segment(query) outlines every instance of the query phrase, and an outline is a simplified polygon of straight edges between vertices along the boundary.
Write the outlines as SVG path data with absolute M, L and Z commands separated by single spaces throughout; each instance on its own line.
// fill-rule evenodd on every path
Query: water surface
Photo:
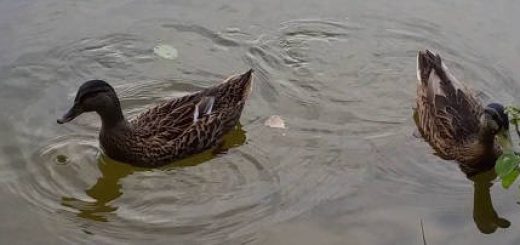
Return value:
M 519 103 L 515 98 L 520 86 L 516 80 L 520 38 L 515 25 L 520 5 L 513 1 L 372 1 L 232 1 L 119 1 L 115 3 L 100 1 L 4 1 L 0 2 L 0 105 L 3 116 L 0 120 L 0 146 L 3 152 L 0 163 L 0 216 L 5 221 L 0 226 L 0 241 L 4 243 L 151 244 L 422 244 L 423 234 L 429 244 L 519 244 L 517 190 L 502 191 L 492 171 L 468 179 L 455 164 L 438 159 L 427 144 L 413 136 L 412 108 L 415 94 L 415 56 L 418 49 L 431 48 L 439 51 L 456 75 L 478 91 L 484 101 L 500 101 L 506 104 Z M 238 127 L 227 135 L 224 149 L 218 152 L 208 151 L 159 169 L 140 169 L 110 160 L 100 154 L 97 136 L 100 122 L 96 115 L 84 115 L 67 125 L 56 125 L 56 119 L 69 107 L 78 86 L 85 80 L 103 79 L 111 83 L 121 97 L 123 109 L 129 118 L 159 102 L 216 84 L 229 75 L 246 71 L 249 67 L 255 69 L 255 86 Z M 179 51 L 175 60 L 164 59 L 154 54 L 153 49 L 160 44 L 170 45 Z M 269 128 L 263 124 L 271 115 L 280 115 L 285 121 L 286 129 Z

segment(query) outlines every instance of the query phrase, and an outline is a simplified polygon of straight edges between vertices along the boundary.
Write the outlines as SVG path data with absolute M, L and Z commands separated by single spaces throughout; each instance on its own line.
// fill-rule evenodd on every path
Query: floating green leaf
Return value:
M 502 147 L 504 152 L 498 159 L 495 166 L 495 170 L 498 176 L 500 177 L 502 185 L 506 189 L 510 187 L 520 175 L 520 156 L 514 152 L 512 144 L 510 137 L 505 137 L 506 135 L 497 135 L 498 142 Z M 508 115 L 510 124 L 513 124 L 516 132 L 520 138 L 520 132 L 519 128 L 520 120 L 520 109 L 516 107 L 512 106 L 508 106 L 505 108 L 505 112 Z
M 177 58 L 178 54 L 177 50 L 173 47 L 169 45 L 164 44 L 160 44 L 153 48 L 154 53 L 163 58 L 172 60 Z
M 512 172 L 507 175 L 503 177 L 502 178 L 502 186 L 507 189 L 511 186 L 518 177 L 520 175 L 520 171 L 518 169 L 514 169 Z
M 519 166 L 520 162 L 520 156 L 519 156 L 514 153 L 510 152 L 511 153 L 505 153 L 500 156 L 496 163 L 495 169 L 498 176 L 503 179 L 504 177 L 508 175 Z
M 517 125 L 520 123 L 520 109 L 516 107 L 512 106 L 506 106 L 505 111 L 508 115 L 509 119 L 512 124 Z

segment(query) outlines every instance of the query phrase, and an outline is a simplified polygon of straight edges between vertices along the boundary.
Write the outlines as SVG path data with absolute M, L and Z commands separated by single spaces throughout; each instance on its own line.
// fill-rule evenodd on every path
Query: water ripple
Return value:
M 171 27 L 180 35 L 195 33 L 206 37 L 215 44 L 234 49 L 251 51 L 245 55 L 241 52 L 212 53 L 215 55 L 228 55 L 225 60 L 248 60 L 255 69 L 255 88 L 242 118 L 242 124 L 226 136 L 224 148 L 217 151 L 212 150 L 181 160 L 161 169 L 141 169 L 111 160 L 100 153 L 97 138 L 100 122 L 95 114 L 82 115 L 67 125 L 57 127 L 54 120 L 69 107 L 78 83 L 99 73 L 108 78 L 120 96 L 122 106 L 129 119 L 156 103 L 210 86 L 227 75 L 190 65 L 182 53 L 175 62 L 183 78 L 163 78 L 168 73 L 158 69 L 158 76 L 146 75 L 157 71 L 156 65 L 168 67 L 164 60 L 154 58 L 151 49 L 156 43 L 135 35 L 118 34 L 82 40 L 19 60 L 15 71 L 5 67 L 7 78 L 27 82 L 28 77 L 45 82 L 38 85 L 38 96 L 34 96 L 10 118 L 9 124 L 23 153 L 9 168 L 16 177 L 8 181 L 8 189 L 28 202 L 37 210 L 45 215 L 50 226 L 57 224 L 61 229 L 52 230 L 66 242 L 77 243 L 91 242 L 124 244 L 128 241 L 167 241 L 174 234 L 178 242 L 200 244 L 218 244 L 224 241 L 239 241 L 254 240 L 255 232 L 270 224 L 286 220 L 310 209 L 326 200 L 339 198 L 356 191 L 364 177 L 357 174 L 363 171 L 363 165 L 353 160 L 370 149 L 364 140 L 358 138 L 348 143 L 335 133 L 343 129 L 339 121 L 320 122 L 321 113 L 318 108 L 322 97 L 321 90 L 326 84 L 313 78 L 313 72 L 305 63 L 312 62 L 305 53 L 292 52 L 307 45 L 302 35 L 316 35 L 312 38 L 340 39 L 348 36 L 339 35 L 347 30 L 335 23 L 324 29 L 325 23 L 302 22 L 303 28 L 294 23 L 286 23 L 279 37 L 285 40 L 302 39 L 302 42 L 289 42 L 273 49 L 267 44 L 278 41 L 265 39 L 266 44 L 240 39 L 250 34 L 241 32 L 241 37 L 233 41 L 227 37 L 238 32 L 215 33 L 206 28 L 167 23 L 163 27 Z M 280 113 L 287 121 L 288 129 L 273 129 L 264 126 L 264 121 L 283 103 L 293 104 Z M 8 89 L 14 93 L 20 89 L 14 82 Z M 53 105 L 59 105 L 49 116 L 48 107 Z M 52 74 L 52 69 L 61 69 L 62 73 Z M 283 67 L 288 74 L 274 71 Z M 343 150 L 347 143 L 354 150 Z M 39 128 L 50 129 L 37 132 Z
M 24 104 L 17 106 L 7 124 L 16 136 L 13 145 L 1 145 L 4 152 L 16 147 L 22 156 L 13 156 L 8 167 L 15 176 L 8 181 L 9 190 L 33 205 L 34 209 L 45 214 L 49 222 L 65 229 L 53 231 L 69 243 L 119 243 L 156 241 L 203 244 L 241 243 L 254 240 L 256 232 L 272 224 L 293 218 L 327 201 L 353 196 L 367 185 L 381 195 L 398 193 L 409 199 L 426 192 L 459 202 L 468 190 L 468 184 L 455 167 L 433 157 L 427 145 L 410 137 L 413 126 L 410 115 L 415 89 L 415 51 L 418 46 L 429 45 L 447 50 L 447 60 L 468 68 L 469 77 L 476 77 L 479 89 L 494 85 L 482 82 L 501 74 L 493 65 L 477 70 L 483 63 L 467 49 L 438 47 L 445 37 L 432 23 L 406 24 L 391 21 L 374 28 L 344 20 L 305 19 L 283 22 L 276 31 L 253 35 L 244 30 L 224 29 L 220 31 L 203 26 L 153 20 L 135 25 L 132 29 L 143 33 L 170 30 L 158 39 L 132 34 L 118 34 L 83 39 L 45 52 L 22 57 L 12 68 L 4 67 L 8 93 L 20 94 L 28 84 L 34 84 Z M 131 118 L 156 103 L 210 86 L 242 67 L 254 67 L 255 85 L 238 127 L 226 137 L 224 150 L 204 152 L 159 169 L 141 169 L 113 161 L 100 154 L 97 141 L 99 118 L 95 115 L 83 115 L 68 125 L 57 128 L 54 118 L 67 109 L 79 83 L 94 76 L 107 77 L 120 96 L 125 115 Z M 179 50 L 179 58 L 173 61 L 154 58 L 152 49 L 158 42 L 171 44 Z M 283 129 L 268 128 L 263 122 L 272 115 L 280 115 L 287 126 Z

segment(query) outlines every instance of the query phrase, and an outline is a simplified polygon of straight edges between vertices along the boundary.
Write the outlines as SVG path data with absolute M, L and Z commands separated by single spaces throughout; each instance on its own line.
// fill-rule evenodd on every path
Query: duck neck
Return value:
M 493 151 L 494 149 L 495 138 L 495 134 L 492 131 L 485 127 L 484 127 L 480 129 L 479 136 L 479 140 L 482 145 L 488 150 Z
M 110 109 L 102 110 L 96 112 L 101 116 L 102 126 L 99 133 L 100 139 L 100 145 L 104 153 L 113 159 L 124 162 L 128 162 L 132 159 L 129 158 L 129 145 L 134 141 L 128 140 L 134 134 L 130 123 L 124 117 L 120 107 L 117 106 Z
M 480 141 L 485 144 L 492 144 L 494 143 L 494 139 L 495 135 L 489 130 L 485 128 L 481 128 L 479 134 Z
M 129 128 L 129 125 L 123 114 L 118 100 L 117 103 L 110 104 L 110 105 L 100 109 L 96 111 L 98 113 L 101 118 L 102 124 L 102 130 L 105 131 L 110 131 L 115 129 L 118 128 L 118 129 L 123 128 Z

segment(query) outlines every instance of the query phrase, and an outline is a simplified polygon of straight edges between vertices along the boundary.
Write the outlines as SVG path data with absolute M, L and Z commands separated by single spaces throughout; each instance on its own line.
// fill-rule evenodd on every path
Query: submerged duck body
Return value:
M 137 166 L 146 167 L 162 166 L 180 158 L 203 151 L 219 143 L 223 135 L 232 129 L 238 122 L 246 100 L 251 91 L 252 85 L 252 69 L 243 74 L 231 76 L 222 83 L 198 92 L 164 102 L 144 112 L 131 121 L 127 121 L 123 115 L 117 95 L 112 87 L 104 81 L 96 80 L 85 82 L 79 89 L 72 108 L 57 123 L 64 123 L 70 121 L 84 112 L 95 112 L 100 115 L 102 122 L 99 138 L 102 149 L 110 158 Z
M 432 147 L 441 158 L 448 160 L 455 160 L 464 165 L 469 166 L 488 165 L 494 162 L 502 152 L 501 148 L 496 139 L 497 134 L 507 136 L 508 124 L 508 118 L 502 105 L 493 103 L 483 107 L 472 91 L 464 84 L 459 81 L 450 73 L 438 54 L 427 50 L 418 52 L 417 61 L 417 74 L 418 80 L 416 106 L 416 124 L 422 136 Z

